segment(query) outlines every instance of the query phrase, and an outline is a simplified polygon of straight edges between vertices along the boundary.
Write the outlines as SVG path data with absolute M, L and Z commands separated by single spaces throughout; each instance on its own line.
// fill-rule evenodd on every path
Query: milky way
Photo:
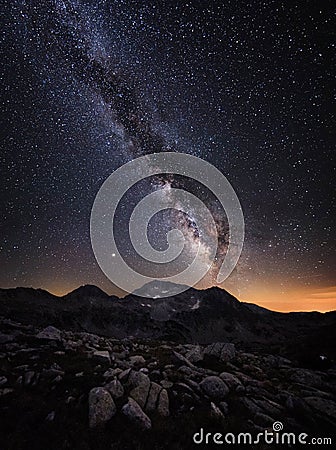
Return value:
M 233 186 L 242 204 L 247 231 L 244 251 L 237 269 L 224 286 L 246 300 L 276 297 L 276 303 L 300 290 L 312 300 L 322 292 L 333 292 L 335 261 L 332 229 L 334 172 L 332 163 L 334 138 L 331 94 L 333 82 L 334 51 L 332 22 L 333 2 L 326 2 L 320 7 L 313 2 L 297 5 L 280 1 L 254 2 L 178 2 L 96 1 L 42 1 L 6 1 L 3 19 L 3 52 L 1 72 L 5 90 L 3 99 L 1 224 L 2 234 L 0 284 L 5 287 L 20 285 L 42 287 L 61 293 L 83 283 L 94 283 L 114 292 L 99 270 L 92 253 L 89 235 L 90 212 L 97 190 L 112 171 L 136 157 L 154 152 L 171 151 L 190 153 L 209 161 L 222 171 Z M 120 217 L 127 217 L 137 200 L 146 192 L 173 186 L 193 189 L 213 212 L 220 238 L 219 252 L 213 269 L 215 273 L 227 246 L 227 227 L 225 215 L 207 190 L 176 177 L 155 177 L 132 191 Z M 158 248 L 165 247 L 165 231 L 176 225 L 183 229 L 192 250 L 200 242 L 206 254 L 206 243 L 189 216 L 168 212 L 154 220 L 149 234 Z M 124 235 L 120 233 L 119 240 L 126 257 L 137 263 Z M 213 272 L 205 284 L 209 286 L 214 278 Z

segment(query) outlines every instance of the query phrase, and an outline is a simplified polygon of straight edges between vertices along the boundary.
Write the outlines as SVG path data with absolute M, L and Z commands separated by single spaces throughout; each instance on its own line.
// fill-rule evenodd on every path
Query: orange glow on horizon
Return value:
M 245 293 L 240 299 L 249 303 L 253 303 L 265 308 L 275 311 L 284 312 L 307 312 L 311 311 L 326 312 L 336 310 L 336 286 L 330 286 L 332 287 L 310 288 L 311 289 L 303 288 L 289 289 L 285 292 L 278 292 L 271 288 L 266 290 L 262 289 Z

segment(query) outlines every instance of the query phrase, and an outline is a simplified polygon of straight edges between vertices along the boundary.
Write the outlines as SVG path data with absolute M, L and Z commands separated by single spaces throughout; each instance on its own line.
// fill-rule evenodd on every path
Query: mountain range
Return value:
M 119 338 L 132 337 L 138 339 L 158 339 L 183 343 L 193 343 L 208 344 L 214 342 L 229 341 L 248 349 L 261 351 L 265 349 L 284 355 L 300 359 L 301 363 L 310 365 L 319 364 L 322 355 L 330 359 L 335 359 L 334 343 L 336 339 L 336 310 L 327 313 L 311 312 L 301 312 L 283 313 L 271 311 L 253 304 L 241 302 L 225 290 L 214 287 L 204 290 L 189 289 L 177 295 L 173 295 L 176 287 L 171 283 L 153 282 L 121 299 L 107 294 L 98 287 L 91 285 L 82 286 L 59 298 L 44 290 L 28 288 L 0 289 L 0 315 L 23 323 L 41 327 L 50 325 L 72 331 L 83 331 L 100 335 Z M 161 298 L 160 293 L 171 289 L 172 296 Z

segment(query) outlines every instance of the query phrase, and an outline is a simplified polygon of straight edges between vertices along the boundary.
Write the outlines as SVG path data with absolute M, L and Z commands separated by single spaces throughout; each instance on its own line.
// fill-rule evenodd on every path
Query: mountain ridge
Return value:
M 142 290 L 144 286 L 123 297 L 119 297 L 115 295 L 111 295 L 96 285 L 90 284 L 85 284 L 77 287 L 63 295 L 57 295 L 52 293 L 46 289 L 29 287 L 21 287 L 21 286 L 10 288 L 0 288 L 0 296 L 6 294 L 23 293 L 34 294 L 38 294 L 39 297 L 44 294 L 50 298 L 59 299 L 77 298 L 79 295 L 88 297 L 88 296 L 122 300 L 128 299 L 130 296 L 141 298 L 138 294 L 138 291 Z M 204 289 L 197 289 L 193 287 L 188 288 L 188 292 L 219 292 L 232 297 L 238 301 L 239 303 L 248 307 L 252 310 L 262 312 L 260 311 L 282 314 L 312 314 L 310 313 L 324 314 L 335 313 L 336 310 L 324 311 L 313 310 L 309 311 L 276 311 L 259 305 L 254 303 L 243 301 L 236 297 L 228 291 L 222 288 L 213 285 L 212 287 Z M 156 300 L 156 297 L 146 297 L 150 299 Z
M 202 290 L 190 289 L 175 296 L 160 298 L 146 298 L 131 294 L 123 298 L 110 296 L 96 286 L 86 284 L 61 297 L 54 296 L 46 291 L 29 288 L 0 289 L 0 316 L 39 327 L 52 325 L 61 329 L 73 331 L 82 331 L 120 339 L 131 337 L 139 339 L 164 340 L 176 342 L 205 344 L 227 341 L 252 349 L 265 349 L 273 347 L 275 352 L 285 355 L 292 352 L 303 358 L 304 353 L 314 354 L 315 359 L 321 354 L 327 354 L 334 358 L 333 342 L 336 338 L 336 311 L 321 313 L 317 312 L 285 313 L 268 310 L 253 304 L 242 302 L 228 292 L 217 287 Z

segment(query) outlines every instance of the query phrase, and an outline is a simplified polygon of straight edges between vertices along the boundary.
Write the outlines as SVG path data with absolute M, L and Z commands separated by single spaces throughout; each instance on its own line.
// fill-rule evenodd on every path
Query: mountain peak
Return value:
M 94 285 L 86 284 L 88 285 L 83 285 L 63 296 L 63 298 L 84 297 L 108 298 L 109 296 L 108 294 L 98 287 Z

